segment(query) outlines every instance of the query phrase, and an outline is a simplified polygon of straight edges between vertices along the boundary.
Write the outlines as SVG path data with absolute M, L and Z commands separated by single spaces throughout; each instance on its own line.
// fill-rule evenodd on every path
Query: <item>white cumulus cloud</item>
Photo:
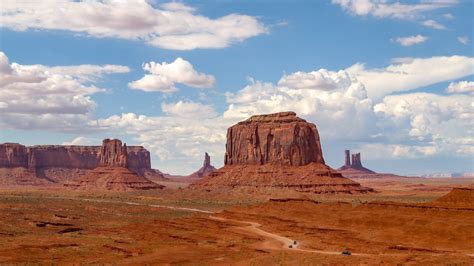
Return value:
M 317 71 L 307 72 L 298 71 L 289 75 L 284 75 L 278 83 L 279 86 L 283 86 L 288 87 L 295 89 L 302 89 L 327 90 L 333 90 L 346 87 L 352 82 L 349 76 L 346 72 L 342 71 L 337 72 L 329 71 L 322 69 Z
M 316 123 L 320 129 L 322 136 L 333 139 L 343 137 L 347 139 L 366 138 L 374 122 L 374 116 L 372 110 L 372 100 L 368 98 L 363 84 L 352 78 L 344 71 L 335 72 L 323 69 L 307 73 L 299 72 L 283 76 L 277 85 L 258 81 L 250 84 L 238 92 L 227 94 L 228 109 L 224 113 L 224 118 L 244 119 L 252 115 L 294 110 L 298 115 Z M 348 130 L 341 130 L 342 125 Z
M 422 25 L 427 27 L 440 30 L 445 29 L 446 29 L 446 27 L 438 22 L 434 20 L 426 20 L 422 22 Z
M 444 1 L 425 1 L 402 3 L 399 1 L 375 0 L 332 0 L 332 3 L 341 6 L 343 10 L 353 15 L 362 16 L 373 16 L 379 18 L 413 19 L 421 15 L 426 12 L 455 5 L 457 1 L 448 0 Z
M 460 36 L 458 37 L 457 38 L 458 42 L 460 42 L 462 44 L 467 45 L 469 42 L 469 38 L 466 36 Z
M 93 146 L 97 146 L 101 145 L 102 141 L 101 139 L 86 137 L 80 136 L 75 138 L 70 141 L 63 142 L 62 145 L 84 145 Z
M 195 9 L 182 3 L 174 2 L 163 4 L 157 8 L 144 0 L 133 0 L 129 1 L 109 0 L 99 1 L 95 0 L 85 1 L 59 0 L 37 1 L 21 1 L 3 1 L 0 13 L 1 26 L 19 31 L 31 29 L 40 30 L 61 30 L 79 33 L 98 38 L 109 37 L 142 41 L 161 48 L 177 50 L 190 50 L 200 48 L 223 48 L 237 42 L 266 33 L 267 29 L 256 17 L 238 14 L 231 14 L 216 18 L 209 18 L 195 13 Z
M 455 19 L 454 15 L 450 13 L 447 13 L 443 14 L 443 17 L 446 19 L 450 20 Z
M 163 62 L 163 63 L 150 62 L 143 65 L 143 69 L 148 73 L 145 76 L 138 80 L 129 83 L 129 88 L 152 92 L 150 91 L 170 92 L 174 92 L 178 90 L 175 86 L 176 83 L 180 83 L 195 88 L 210 88 L 214 86 L 215 80 L 214 76 L 197 72 L 191 63 L 179 57 L 174 62 L 170 63 Z
M 385 131 L 385 137 L 396 146 L 404 147 L 410 146 L 417 150 L 417 153 L 424 153 L 424 155 L 430 155 L 440 153 L 448 154 L 453 153 L 463 154 L 470 150 L 474 144 L 474 107 L 472 104 L 472 99 L 469 95 L 455 94 L 446 96 L 429 93 L 408 93 L 410 94 L 393 95 L 385 97 L 382 102 L 374 106 L 375 113 L 379 116 L 379 120 Z M 397 156 L 399 157 L 403 155 L 402 148 Z
M 317 71 L 295 73 L 283 76 L 278 85 L 256 81 L 235 93 L 228 93 L 228 108 L 224 113 L 224 118 L 244 119 L 252 115 L 292 110 L 300 116 L 317 125 L 324 143 L 338 143 L 342 141 L 357 143 L 359 149 L 371 154 L 374 149 L 378 149 L 379 158 L 411 158 L 432 156 L 442 154 L 456 154 L 460 156 L 472 154 L 474 142 L 474 120 L 474 107 L 470 96 L 461 94 L 449 95 L 440 95 L 429 93 L 409 93 L 385 96 L 379 102 L 367 97 L 364 84 L 361 80 L 342 71 L 335 72 L 322 69 Z M 322 73 L 328 78 L 322 82 L 307 82 Z
M 453 55 L 455 56 L 438 56 L 426 58 L 403 58 L 403 60 L 395 60 L 393 64 L 383 68 L 368 69 L 364 64 L 356 64 L 345 70 L 350 74 L 356 77 L 366 87 L 369 97 L 373 99 L 380 99 L 385 95 L 397 92 L 407 91 L 441 82 L 457 79 L 474 74 L 474 58 L 472 57 Z
M 195 119 L 208 118 L 212 118 L 217 116 L 217 114 L 212 106 L 199 103 L 191 101 L 185 101 L 181 100 L 175 103 L 162 103 L 161 107 L 163 112 L 164 112 L 170 116 L 177 117 L 185 117 Z
M 469 93 L 473 94 L 474 92 L 474 82 L 472 81 L 461 81 L 459 82 L 451 82 L 446 90 L 447 93 Z
M 95 65 L 86 65 L 55 67 L 40 65 L 23 65 L 16 63 L 9 63 L 8 57 L 0 51 L 0 106 L 2 113 L 0 117 L 0 126 L 7 129 L 53 129 L 61 131 L 66 131 L 80 128 L 88 123 L 92 119 L 96 104 L 89 96 L 98 93 L 106 90 L 90 84 L 91 80 L 98 79 L 105 74 L 129 72 L 128 68 L 124 66 L 112 65 L 99 66 Z
M 400 37 L 395 39 L 396 42 L 403 46 L 411 46 L 413 45 L 422 43 L 428 40 L 428 37 L 421 35 L 418 35 L 420 34 L 414 36 Z

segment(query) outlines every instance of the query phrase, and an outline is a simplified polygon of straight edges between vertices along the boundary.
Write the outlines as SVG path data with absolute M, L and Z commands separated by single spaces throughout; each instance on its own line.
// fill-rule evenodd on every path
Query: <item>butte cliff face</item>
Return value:
M 96 146 L 58 145 L 39 145 L 27 147 L 23 145 L 15 143 L 0 144 L 0 178 L 4 176 L 14 168 L 25 168 L 16 170 L 15 172 L 28 170 L 30 176 L 35 176 L 40 178 L 47 182 L 61 182 L 87 173 L 101 164 L 101 158 L 102 146 Z M 151 168 L 150 152 L 141 146 L 129 146 L 125 148 L 127 155 L 127 168 L 141 176 L 152 176 L 158 178 L 163 178 L 163 176 Z M 122 154 L 122 159 L 116 159 L 119 165 L 124 158 Z M 103 160 L 109 160 L 106 156 Z
M 164 188 L 162 186 L 154 183 L 142 176 L 140 176 L 128 169 L 128 158 L 127 145 L 116 139 L 104 139 L 100 151 L 99 162 L 99 166 L 85 175 L 74 179 L 65 183 L 64 186 L 68 188 L 87 190 L 108 190 L 121 191 L 144 190 Z
M 269 163 L 278 165 L 297 166 L 306 165 L 310 163 L 324 163 L 322 151 L 318 132 L 316 126 L 296 116 L 295 112 L 283 112 L 274 114 L 254 116 L 229 128 L 227 132 L 227 139 L 225 161 L 225 165 L 237 165 L 242 164 L 261 165 Z
M 343 193 L 368 192 L 372 190 L 362 187 L 357 183 L 344 177 L 329 167 L 325 165 L 318 131 L 315 125 L 297 117 L 294 112 L 283 112 L 274 114 L 254 116 L 233 126 L 228 129 L 225 159 L 225 166 L 213 172 L 208 176 L 190 187 L 193 188 L 204 188 L 208 190 L 226 188 L 236 189 L 245 188 L 272 190 L 287 189 L 300 192 L 325 193 Z
M 198 170 L 189 176 L 190 177 L 195 178 L 199 178 L 204 177 L 208 175 L 216 169 L 215 167 L 211 165 L 211 159 L 208 153 L 206 151 L 203 165 L 199 170 Z
M 128 168 L 127 147 L 125 143 L 123 146 L 121 141 L 117 139 L 104 139 L 101 148 L 100 157 L 100 161 L 99 166 L 120 167 Z
M 6 143 L 0 145 L 0 167 L 10 168 L 19 167 L 28 167 L 28 157 L 27 148 L 21 144 L 15 143 Z

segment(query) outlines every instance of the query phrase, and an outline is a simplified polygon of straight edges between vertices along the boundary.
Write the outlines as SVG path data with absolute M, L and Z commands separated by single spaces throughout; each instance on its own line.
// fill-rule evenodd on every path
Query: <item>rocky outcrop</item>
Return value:
M 223 188 L 232 189 L 246 188 L 259 189 L 290 190 L 299 192 L 322 193 L 362 193 L 371 191 L 371 189 L 362 187 L 357 183 L 344 177 L 339 173 L 325 165 L 318 131 L 316 126 L 296 116 L 295 112 L 284 112 L 274 114 L 254 116 L 233 126 L 228 129 L 225 159 L 225 165 L 191 186 L 193 188 L 210 190 Z
M 378 176 L 377 177 L 383 176 L 383 174 L 378 174 L 371 170 L 364 167 L 363 166 L 361 160 L 361 153 L 356 153 L 351 155 L 350 150 L 345 150 L 344 155 L 345 153 L 345 161 L 344 165 L 337 169 L 344 176 L 349 178 L 372 177 Z
M 5 188 L 11 186 L 44 186 L 52 183 L 46 179 L 38 178 L 35 173 L 27 168 L 23 167 L 4 167 L 0 169 L 0 187 Z
M 100 151 L 99 162 L 99 166 L 84 176 L 75 179 L 65 183 L 64 186 L 68 188 L 86 190 L 106 190 L 123 191 L 140 190 L 159 189 L 165 187 L 154 183 L 142 176 L 140 176 L 128 169 L 128 157 L 127 146 L 117 139 L 104 139 Z
M 117 139 L 104 139 L 102 144 L 100 156 L 100 161 L 99 166 L 104 167 L 104 166 L 115 167 L 121 167 L 128 168 L 127 147 L 125 143 L 123 146 L 121 141 Z
M 204 160 L 203 165 L 200 169 L 189 176 L 190 177 L 195 178 L 199 178 L 204 177 L 208 175 L 216 169 L 215 167 L 211 165 L 211 159 L 208 153 L 206 151 Z
M 122 152 L 121 158 L 112 158 L 105 157 L 103 162 L 101 162 L 101 152 L 102 146 L 53 145 L 39 145 L 27 147 L 17 143 L 5 143 L 0 145 L 0 170 L 0 178 L 14 183 L 11 177 L 18 176 L 19 172 L 27 173 L 31 177 L 42 179 L 41 184 L 45 183 L 62 183 L 68 180 L 84 176 L 101 164 L 108 160 L 114 161 L 116 165 L 127 165 L 129 170 L 143 176 L 157 180 L 163 180 L 165 179 L 159 171 L 151 168 L 150 152 L 141 146 L 128 146 L 125 148 L 127 156 L 125 158 Z M 120 140 L 109 140 L 112 146 L 117 145 Z M 10 170 L 14 168 L 25 168 L 23 169 Z M 128 160 L 125 164 L 123 160 Z
M 350 154 L 350 150 L 345 150 L 345 161 L 344 166 L 349 167 L 351 165 Z
M 123 191 L 145 190 L 158 189 L 164 188 L 164 186 L 156 184 L 141 176 L 140 176 L 124 167 L 98 167 L 87 174 L 76 179 L 65 182 L 64 185 L 67 188 L 81 190 L 100 190 Z
M 61 182 L 84 175 L 101 164 L 101 146 L 54 145 L 39 145 L 27 147 L 23 145 L 15 143 L 5 143 L 0 145 L 0 168 L 12 168 L 21 167 L 27 169 L 35 176 L 53 182 Z M 152 176 L 158 179 L 163 179 L 163 175 L 151 168 L 150 152 L 141 146 L 127 146 L 125 150 L 128 156 L 114 159 L 117 165 L 122 165 L 125 157 L 127 160 L 127 168 L 141 176 Z M 110 145 L 117 145 L 117 143 L 113 144 L 113 139 Z M 109 160 L 106 156 L 103 160 Z M 7 172 L 7 169 L 2 172 Z
M 438 205 L 451 206 L 463 207 L 467 207 L 474 208 L 474 185 L 470 186 L 472 187 L 457 187 L 453 188 L 450 192 L 437 199 L 430 204 Z
M 377 173 L 363 166 L 361 158 L 361 153 L 350 154 L 350 150 L 345 150 L 345 164 L 336 170 L 345 177 L 353 179 L 364 178 L 404 178 L 407 176 L 401 176 L 393 174 L 387 173 Z M 349 159 L 352 158 L 352 162 L 351 159 Z
M 64 168 L 87 169 L 93 169 L 98 166 L 99 162 L 100 146 L 74 146 L 52 145 L 35 145 L 27 148 L 28 164 L 28 168 L 40 171 L 47 168 Z
M 0 168 L 6 168 L 23 167 L 28 168 L 28 157 L 27 148 L 23 145 L 16 143 L 6 143 L 0 145 Z
M 357 153 L 352 155 L 352 162 L 351 166 L 354 168 L 359 169 L 363 168 L 361 161 L 361 158 L 360 153 Z
M 151 168 L 151 161 L 150 152 L 142 146 L 127 146 L 128 165 L 128 169 L 142 176 L 153 173 L 158 174 L 157 170 Z M 162 174 L 161 175 L 162 178 Z
M 278 165 L 297 166 L 306 165 L 310 163 L 324 163 L 319 136 L 316 126 L 296 116 L 295 112 L 283 112 L 274 114 L 253 116 L 229 128 L 227 132 L 227 139 L 225 159 L 225 165 L 236 165 L 243 164 L 262 165 L 268 163 L 273 163 Z

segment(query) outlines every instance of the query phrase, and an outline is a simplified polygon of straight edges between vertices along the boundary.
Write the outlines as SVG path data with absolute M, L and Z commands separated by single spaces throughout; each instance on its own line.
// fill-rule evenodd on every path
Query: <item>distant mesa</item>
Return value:
M 211 159 L 208 153 L 206 152 L 204 157 L 203 166 L 198 170 L 190 175 L 189 177 L 194 178 L 200 178 L 204 177 L 208 175 L 216 169 L 215 167 L 211 165 Z
M 67 188 L 89 190 L 108 190 L 121 191 L 140 190 L 159 189 L 164 187 L 154 183 L 142 176 L 140 176 L 128 169 L 128 157 L 127 146 L 117 139 L 104 139 L 100 151 L 100 162 L 99 166 L 86 175 L 67 182 L 63 185 Z
M 242 188 L 265 189 L 288 189 L 300 192 L 325 193 L 343 193 L 368 192 L 372 190 L 363 186 L 343 176 L 326 165 L 324 161 L 318 130 L 315 125 L 300 118 L 293 112 L 282 112 L 273 114 L 261 115 L 256 115 L 229 128 L 227 132 L 226 150 L 223 167 L 214 171 L 190 187 L 197 189 L 206 189 L 223 188 L 227 189 Z
M 362 166 L 361 153 L 356 153 L 351 155 L 350 150 L 345 150 L 344 152 L 345 158 L 345 164 L 336 170 L 345 177 L 353 179 L 364 178 L 402 178 L 407 177 L 388 173 L 378 173 Z
M 26 146 L 16 143 L 5 143 L 0 145 L 0 184 L 5 185 L 42 185 L 61 184 L 67 181 L 86 175 L 94 169 L 102 165 L 108 165 L 111 159 L 106 155 L 101 157 L 103 146 L 54 145 L 46 145 Z M 157 180 L 166 180 L 159 171 L 151 168 L 150 152 L 141 146 L 128 146 L 122 148 L 126 151 L 127 157 L 122 154 L 122 158 L 117 158 L 110 162 L 113 166 L 122 166 L 135 173 L 140 176 Z M 109 145 L 118 145 L 118 143 L 109 140 Z M 109 147 L 111 152 L 119 148 L 118 147 Z
M 337 169 L 340 172 L 347 172 L 351 171 L 356 172 L 363 174 L 362 173 L 374 174 L 375 172 L 362 166 L 361 157 L 361 153 L 356 153 L 351 155 L 350 150 L 345 150 L 345 164 L 341 167 Z

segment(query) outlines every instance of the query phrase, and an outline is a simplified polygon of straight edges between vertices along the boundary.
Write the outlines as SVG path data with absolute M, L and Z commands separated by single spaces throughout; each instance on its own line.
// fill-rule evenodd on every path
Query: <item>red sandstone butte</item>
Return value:
M 126 191 L 140 190 L 159 189 L 164 187 L 154 183 L 144 177 L 138 175 L 128 169 L 128 158 L 127 145 L 116 139 L 104 139 L 102 145 L 100 152 L 100 162 L 99 167 L 96 168 L 88 174 L 65 183 L 64 186 L 72 189 L 91 190 L 103 190 Z
M 357 153 L 351 155 L 350 150 L 345 150 L 345 164 L 336 170 L 345 177 L 353 179 L 364 178 L 403 178 L 403 176 L 399 176 L 394 174 L 386 173 L 377 173 L 363 166 L 361 158 L 361 153 Z
M 125 143 L 123 146 L 121 141 L 117 139 L 105 139 L 102 144 L 100 156 L 100 161 L 99 166 L 104 167 L 121 167 L 128 168 L 127 147 Z
M 357 153 L 351 155 L 350 150 L 345 150 L 345 164 L 336 170 L 340 172 L 344 172 L 348 174 L 352 173 L 357 174 L 355 173 L 364 174 L 375 174 L 375 172 L 362 166 L 361 157 L 361 153 Z
M 0 145 L 0 179 L 4 180 L 3 184 L 18 184 L 13 178 L 20 172 L 28 173 L 28 176 L 39 181 L 39 184 L 50 184 L 59 183 L 85 175 L 100 165 L 101 152 L 102 146 L 58 145 L 37 145 L 27 147 L 17 143 L 5 143 Z M 127 168 L 141 176 L 149 177 L 159 180 L 164 178 L 160 172 L 151 168 L 150 152 L 141 146 L 127 146 Z M 22 183 L 35 183 L 33 179 L 31 182 L 19 182 Z M 105 156 L 104 160 L 108 160 Z
M 23 167 L 28 168 L 28 161 L 27 148 L 21 144 L 15 143 L 5 143 L 0 146 L 0 167 L 10 168 L 19 167 Z
M 227 132 L 227 139 L 225 159 L 225 165 L 249 164 L 256 165 L 262 165 L 267 163 L 271 163 L 279 165 L 298 166 L 306 165 L 310 163 L 324 163 L 318 131 L 315 125 L 297 117 L 294 112 L 283 112 L 269 115 L 256 115 L 229 128 Z
M 204 160 L 203 165 L 200 169 L 190 175 L 189 177 L 195 178 L 199 178 L 204 177 L 208 175 L 216 169 L 215 167 L 211 165 L 211 159 L 208 153 L 206 151 Z
M 195 184 L 190 188 L 203 188 L 207 189 L 220 188 L 252 188 L 289 189 L 301 192 L 324 193 L 339 193 L 368 192 L 372 189 L 363 187 L 325 165 L 318 131 L 316 126 L 296 116 L 295 112 L 283 112 L 273 114 L 253 116 L 229 128 L 227 132 L 227 138 L 225 160 L 225 166 L 215 171 Z

